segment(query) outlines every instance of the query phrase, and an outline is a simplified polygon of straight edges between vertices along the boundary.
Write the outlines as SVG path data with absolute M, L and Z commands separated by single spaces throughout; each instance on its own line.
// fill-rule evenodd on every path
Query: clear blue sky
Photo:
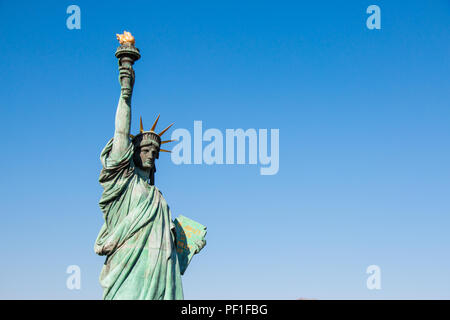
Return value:
M 171 207 L 173 217 L 182 214 L 208 226 L 207 247 L 193 261 L 182 280 L 186 299 L 254 298 L 281 299 L 311 298 L 332 299 L 450 298 L 450 61 L 450 1 L 232 1 L 158 2 L 80 1 L 0 2 L 1 64 L 1 177 L 0 298 L 101 299 L 102 290 L 97 280 L 105 258 L 94 255 L 93 245 L 103 220 L 98 204 L 102 190 L 98 182 L 101 149 L 113 135 L 115 113 L 119 92 L 115 34 L 127 30 L 133 33 L 143 58 L 135 64 L 136 78 L 133 100 L 132 132 L 137 132 L 140 114 L 148 127 L 159 112 L 161 127 L 175 120 L 175 127 L 192 130 L 194 120 L 202 120 L 204 128 L 280 129 L 280 169 L 277 175 L 261 176 L 257 165 L 174 165 L 167 154 L 160 154 L 156 182 Z M 81 267 L 81 291 L 66 289 L 66 267 L 75 264 Z M 373 3 L 381 7 L 381 30 L 366 29 L 366 8 Z M 366 268 L 373 263 L 381 268 L 381 290 L 366 289 Z M 68 30 L 66 8 L 73 3 L 81 7 L 81 30 Z

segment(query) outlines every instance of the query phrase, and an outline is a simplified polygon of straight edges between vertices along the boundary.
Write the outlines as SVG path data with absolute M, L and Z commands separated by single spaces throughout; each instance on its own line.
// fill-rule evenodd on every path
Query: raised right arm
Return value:
M 130 136 L 131 114 L 131 99 L 134 82 L 134 71 L 131 66 L 120 66 L 119 69 L 120 70 L 119 81 L 121 85 L 121 92 L 116 112 L 115 123 L 115 130 L 113 144 L 110 156 L 117 159 L 128 149 L 130 143 L 129 134 Z M 128 77 L 131 81 L 122 81 L 122 79 Z

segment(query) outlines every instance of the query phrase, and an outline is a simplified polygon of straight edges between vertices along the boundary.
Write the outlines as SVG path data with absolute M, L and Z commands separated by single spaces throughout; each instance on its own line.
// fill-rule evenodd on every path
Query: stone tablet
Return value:
M 204 245 L 205 241 L 205 236 L 207 232 L 205 226 L 197 222 L 182 215 L 179 215 L 174 221 L 176 229 L 177 243 L 177 253 L 180 266 L 180 271 L 183 275 L 192 258 L 194 254 L 198 252 Z

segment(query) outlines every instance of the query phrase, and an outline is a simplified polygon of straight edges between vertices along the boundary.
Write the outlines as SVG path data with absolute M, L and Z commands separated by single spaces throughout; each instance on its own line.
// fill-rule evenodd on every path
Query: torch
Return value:
M 134 73 L 132 66 L 140 57 L 139 49 L 135 47 L 135 40 L 130 32 L 124 31 L 124 34 L 116 34 L 118 40 L 120 44 L 115 53 L 115 57 L 119 59 L 120 80 L 122 93 L 123 97 L 127 98 L 131 96 L 132 90 L 131 75 L 127 72 L 122 72 L 122 70 L 128 70 L 132 73 Z

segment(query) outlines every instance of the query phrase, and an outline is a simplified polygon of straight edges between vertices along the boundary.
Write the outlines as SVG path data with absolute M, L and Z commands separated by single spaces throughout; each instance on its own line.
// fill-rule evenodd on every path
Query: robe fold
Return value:
M 95 252 L 100 255 L 106 255 L 106 260 L 100 275 L 100 283 L 104 290 L 102 299 L 172 299 L 183 299 L 183 294 L 180 270 L 175 244 L 175 226 L 172 220 L 170 209 L 161 193 L 156 187 L 151 185 L 136 173 L 133 161 L 133 147 L 131 143 L 126 151 L 116 159 L 112 159 L 109 154 L 112 148 L 113 140 L 112 138 L 101 152 L 101 160 L 103 168 L 100 174 L 99 181 L 104 190 L 99 203 L 105 221 L 96 240 L 94 248 Z

